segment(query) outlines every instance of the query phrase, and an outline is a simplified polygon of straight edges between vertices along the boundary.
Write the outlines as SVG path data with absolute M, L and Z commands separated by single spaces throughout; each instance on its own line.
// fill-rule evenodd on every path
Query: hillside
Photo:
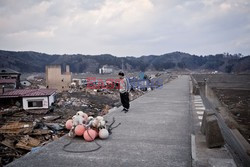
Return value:
M 158 70 L 160 71 L 168 69 L 186 69 L 193 70 L 202 69 L 215 70 L 229 73 L 233 72 L 242 73 L 250 71 L 250 56 L 242 57 L 239 55 L 222 54 L 203 56 L 191 55 L 187 53 L 177 52 L 170 53 L 162 55 L 156 55 L 142 56 L 137 58 L 135 57 L 116 57 L 108 54 L 100 55 L 83 55 L 79 54 L 69 55 L 50 55 L 42 53 L 32 52 L 28 51 L 24 52 L 20 52 L 6 51 L 0 50 L 0 67 L 10 68 L 22 72 L 45 72 L 45 66 L 49 64 L 59 64 L 64 65 L 69 64 L 71 68 L 71 71 L 76 73 L 89 72 L 97 73 L 99 68 L 106 64 L 114 67 L 118 69 L 122 69 L 122 61 L 125 69 L 129 71 L 135 71 Z

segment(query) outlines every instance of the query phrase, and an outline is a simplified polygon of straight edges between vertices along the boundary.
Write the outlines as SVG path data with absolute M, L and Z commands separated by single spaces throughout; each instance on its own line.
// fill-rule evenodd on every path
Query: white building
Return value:
M 112 68 L 107 65 L 105 65 L 101 68 L 99 68 L 99 74 L 109 74 L 113 72 L 113 68 Z

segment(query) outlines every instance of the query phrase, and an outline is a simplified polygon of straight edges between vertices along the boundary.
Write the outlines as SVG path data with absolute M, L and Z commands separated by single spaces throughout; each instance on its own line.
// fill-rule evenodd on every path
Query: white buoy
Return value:
M 99 119 L 97 120 L 101 121 L 105 119 L 101 116 L 97 116 L 96 119 Z
M 109 133 L 107 129 L 101 129 L 99 132 L 99 138 L 102 139 L 107 139 L 109 137 Z
M 88 119 L 88 121 L 93 120 L 91 119 L 95 119 L 91 116 L 89 116 Z
M 104 127 L 106 123 L 103 119 L 101 122 L 100 120 L 100 126 L 103 127 Z

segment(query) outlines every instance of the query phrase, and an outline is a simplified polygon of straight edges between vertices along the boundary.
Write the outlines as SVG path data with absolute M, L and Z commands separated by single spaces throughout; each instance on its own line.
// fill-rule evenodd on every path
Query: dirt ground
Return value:
M 250 143 L 250 90 L 232 89 L 221 89 L 215 88 L 213 89 L 219 99 L 224 105 L 231 114 L 230 114 L 234 120 L 238 123 L 239 127 L 239 129 L 238 129 L 248 142 Z
M 204 85 L 205 78 L 208 84 L 208 85 L 213 91 L 225 109 L 225 110 L 221 111 L 225 115 L 223 115 L 227 124 L 231 128 L 237 128 L 244 137 L 250 143 L 250 74 L 224 74 L 194 74 L 193 76 L 198 83 Z

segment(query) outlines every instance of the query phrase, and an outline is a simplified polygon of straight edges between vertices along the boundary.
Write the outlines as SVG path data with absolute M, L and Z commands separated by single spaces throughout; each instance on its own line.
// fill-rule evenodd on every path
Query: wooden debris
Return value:
M 24 110 L 28 113 L 30 114 L 34 114 L 41 115 L 46 114 L 50 111 L 47 109 L 37 109 L 35 110 Z
M 0 111 L 0 115 L 13 115 L 15 113 L 19 112 L 23 110 L 22 108 L 13 107 L 11 108 L 5 109 Z
M 15 150 L 14 146 L 14 142 L 13 141 L 9 139 L 6 139 L 0 143 L 2 144 L 14 150 Z
M 23 149 L 25 150 L 29 150 L 29 152 L 32 148 L 33 147 L 37 147 L 40 143 L 40 141 L 27 135 L 22 138 L 21 139 L 15 146 L 17 148 Z
M 51 130 L 43 129 L 35 129 L 32 131 L 33 132 L 29 134 L 32 135 L 36 136 L 37 134 L 37 136 L 42 135 L 50 134 L 53 132 Z
M 58 140 L 60 138 L 56 135 L 53 135 L 52 138 L 54 140 Z
M 62 116 L 46 116 L 42 118 L 45 119 L 47 121 L 52 121 L 60 118 Z
M 5 134 L 13 134 L 11 133 L 17 134 L 21 133 L 26 134 L 32 131 L 33 125 L 33 123 L 27 122 L 11 122 L 13 123 L 8 123 L 4 125 L 0 128 L 0 133 Z

